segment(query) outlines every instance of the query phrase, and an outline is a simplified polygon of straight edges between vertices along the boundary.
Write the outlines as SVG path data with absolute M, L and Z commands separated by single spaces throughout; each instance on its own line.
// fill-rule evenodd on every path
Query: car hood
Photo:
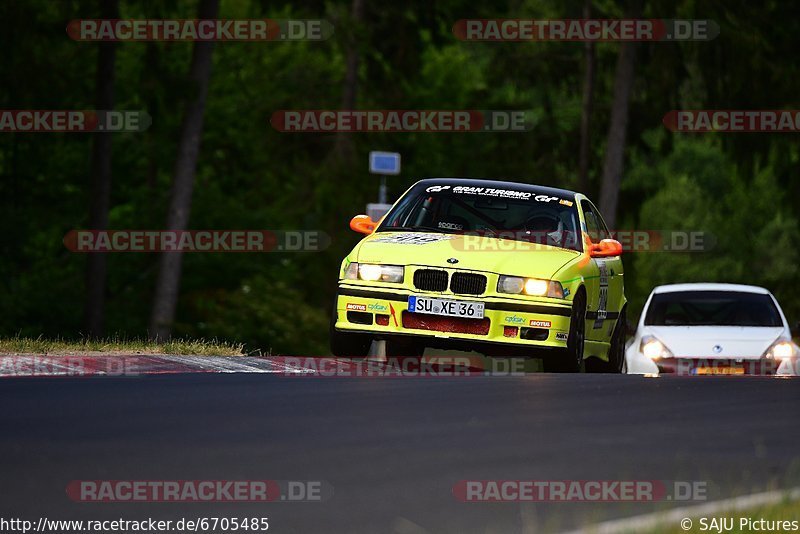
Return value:
M 724 326 L 647 326 L 645 331 L 660 340 L 677 357 L 685 357 L 711 359 L 716 358 L 724 359 L 731 358 L 759 358 L 784 331 L 784 327 L 746 327 Z M 714 351 L 714 347 L 718 347 L 719 352 Z
M 416 265 L 492 272 L 502 274 L 532 277 L 550 278 L 568 262 L 581 256 L 579 252 L 545 245 L 479 236 L 420 232 L 379 232 L 366 237 L 356 249 L 353 261 L 402 265 Z

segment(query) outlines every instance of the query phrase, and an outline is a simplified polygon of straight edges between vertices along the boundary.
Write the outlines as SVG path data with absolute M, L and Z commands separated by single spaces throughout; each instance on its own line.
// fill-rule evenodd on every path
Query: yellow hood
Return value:
M 351 262 L 428 266 L 490 272 L 527 277 L 550 278 L 567 263 L 581 256 L 579 252 L 550 246 L 490 237 L 422 232 L 381 232 L 372 234 L 361 241 L 350 257 Z M 459 260 L 455 264 L 452 259 Z

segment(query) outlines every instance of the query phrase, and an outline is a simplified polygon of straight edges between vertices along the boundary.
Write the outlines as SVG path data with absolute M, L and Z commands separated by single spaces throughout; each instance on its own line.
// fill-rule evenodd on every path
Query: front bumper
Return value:
M 630 373 L 643 374 L 662 374 L 682 376 L 723 375 L 774 376 L 798 376 L 798 359 L 785 359 L 777 361 L 763 358 L 712 358 L 678 357 L 650 360 L 637 351 L 634 355 L 629 355 L 628 364 Z M 631 366 L 632 360 L 636 362 L 635 369 Z
M 395 290 L 340 283 L 336 300 L 336 320 L 335 327 L 337 331 L 366 333 L 380 339 L 410 336 L 429 346 L 465 346 L 492 345 L 510 348 L 522 348 L 557 349 L 566 347 L 570 323 L 571 303 L 555 303 L 550 299 L 515 299 L 492 296 L 488 297 L 455 295 L 413 291 L 399 288 Z M 483 302 L 485 306 L 484 320 L 460 319 L 408 312 L 408 301 L 410 296 L 426 297 L 469 302 Z

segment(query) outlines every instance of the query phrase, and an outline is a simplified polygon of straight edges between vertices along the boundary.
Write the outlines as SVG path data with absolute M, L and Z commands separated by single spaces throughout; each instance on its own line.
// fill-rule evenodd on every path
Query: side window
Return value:
M 601 239 L 608 239 L 612 237 L 602 216 L 597 208 L 593 208 L 593 212 L 595 215 L 599 229 Z
M 604 222 L 597 212 L 596 208 L 587 200 L 581 200 L 581 207 L 584 214 L 584 218 L 586 222 L 587 230 L 592 241 L 596 243 L 603 239 L 607 239 L 610 235 Z
M 591 240 L 595 243 L 599 241 L 600 229 L 599 225 L 591 205 L 587 200 L 581 200 L 581 208 L 583 212 L 587 231 Z

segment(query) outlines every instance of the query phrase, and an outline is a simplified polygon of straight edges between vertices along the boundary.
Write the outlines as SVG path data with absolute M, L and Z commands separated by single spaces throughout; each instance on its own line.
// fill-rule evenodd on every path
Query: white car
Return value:
M 626 371 L 631 374 L 657 374 L 708 375 L 712 374 L 739 375 L 797 375 L 800 349 L 792 340 L 790 328 L 778 302 L 768 290 L 756 286 L 708 283 L 660 285 L 651 293 L 644 307 L 635 335 L 626 346 Z

